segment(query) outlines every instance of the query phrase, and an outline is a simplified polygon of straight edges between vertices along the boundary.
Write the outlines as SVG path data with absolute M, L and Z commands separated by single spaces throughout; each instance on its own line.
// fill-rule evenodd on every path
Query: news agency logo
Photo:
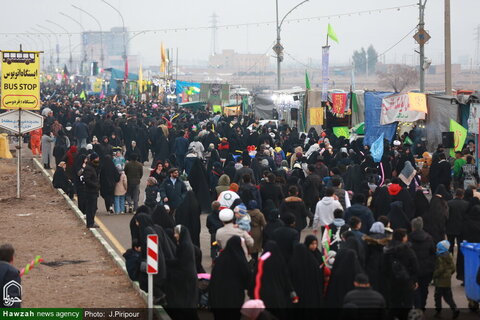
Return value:
M 13 306 L 16 302 L 21 303 L 22 301 L 21 299 L 22 287 L 19 283 L 14 280 L 12 280 L 3 286 L 3 302 L 4 306 L 9 307 Z

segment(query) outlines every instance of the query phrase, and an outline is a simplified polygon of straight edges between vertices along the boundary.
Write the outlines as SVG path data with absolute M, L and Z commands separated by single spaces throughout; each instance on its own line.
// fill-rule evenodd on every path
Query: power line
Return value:
M 418 25 L 416 25 L 413 29 L 409 31 L 409 32 L 393 45 L 377 56 L 379 58 L 384 55 L 395 47 L 399 44 L 405 39 L 414 31 L 417 29 Z M 284 53 L 288 55 L 291 59 L 300 64 L 310 69 L 311 70 L 321 70 L 321 68 L 314 68 L 298 60 L 293 56 L 287 52 L 285 50 Z M 357 66 L 364 66 L 367 64 L 365 63 L 362 63 Z
M 132 34 L 141 33 L 149 33 L 185 32 L 197 30 L 224 29 L 236 28 L 252 26 L 256 26 L 258 27 L 266 25 L 266 26 L 275 24 L 275 21 L 264 21 L 262 22 L 255 22 L 235 24 L 215 25 L 195 27 L 182 27 L 158 29 L 150 29 L 131 31 Z M 317 21 L 325 19 L 347 17 L 357 15 L 368 14 L 368 15 L 386 12 L 387 11 L 399 11 L 403 9 L 417 6 L 417 4 L 410 4 L 401 6 L 383 8 L 364 10 L 337 14 L 318 16 L 293 19 L 285 20 L 284 23 L 290 23 L 307 21 L 308 22 Z M 68 35 L 66 32 L 60 32 L 51 34 L 49 33 L 25 33 L 27 32 L 19 33 L 0 32 L 0 35 L 6 36 L 11 35 L 19 35 L 23 34 L 34 35 L 44 35 L 49 36 L 54 34 L 59 35 Z M 70 35 L 75 34 L 81 34 L 81 31 L 76 33 L 70 33 Z M 123 33 L 121 31 L 112 33 Z

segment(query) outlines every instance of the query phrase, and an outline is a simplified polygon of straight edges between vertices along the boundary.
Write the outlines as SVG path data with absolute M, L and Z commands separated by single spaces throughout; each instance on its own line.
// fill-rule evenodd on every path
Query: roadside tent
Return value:
M 436 150 L 437 146 L 442 143 L 442 132 L 446 132 L 450 131 L 450 119 L 459 122 L 459 107 L 458 102 L 453 96 L 439 95 L 427 95 L 427 103 L 429 112 L 426 118 L 426 126 L 425 126 L 427 142 L 427 150 L 431 151 Z
M 255 117 L 257 118 L 270 119 L 274 119 L 274 111 L 276 107 L 273 101 L 272 96 L 271 94 L 259 94 L 255 96 L 254 103 Z

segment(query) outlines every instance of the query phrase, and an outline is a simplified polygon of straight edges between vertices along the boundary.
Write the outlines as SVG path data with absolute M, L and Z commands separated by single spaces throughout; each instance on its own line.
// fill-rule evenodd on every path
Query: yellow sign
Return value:
M 227 116 L 236 116 L 240 115 L 240 106 L 234 106 L 232 107 L 224 107 L 224 114 Z
M 321 107 L 317 107 L 315 108 L 310 108 L 310 124 L 311 126 L 318 125 L 323 125 L 323 117 L 324 119 L 323 112 L 323 108 Z
M 103 82 L 102 79 L 96 79 L 95 83 L 94 81 L 93 84 L 93 91 L 96 92 L 101 92 L 102 90 L 102 86 Z
M 421 112 L 428 113 L 427 108 L 427 102 L 426 95 L 422 93 L 416 93 L 410 92 L 408 93 L 409 101 L 409 110 L 413 111 L 417 111 Z
M 39 52 L 22 52 L 2 51 L 2 96 L 1 109 L 15 109 L 36 110 L 40 110 L 40 63 Z

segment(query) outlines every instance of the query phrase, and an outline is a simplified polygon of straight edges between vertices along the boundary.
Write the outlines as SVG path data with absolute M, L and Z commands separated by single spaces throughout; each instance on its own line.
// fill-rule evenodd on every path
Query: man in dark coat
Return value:
M 417 257 L 408 244 L 407 233 L 405 229 L 396 229 L 393 233 L 392 240 L 385 249 L 382 264 L 384 269 L 382 273 L 385 275 L 387 288 L 386 293 L 388 307 L 393 309 L 394 316 L 400 319 L 407 319 L 408 313 L 413 305 L 414 291 L 418 286 L 418 272 L 419 270 Z
M 179 170 L 176 168 L 171 168 L 169 172 L 170 177 L 164 180 L 160 188 L 161 199 L 164 203 L 168 204 L 171 210 L 173 211 L 179 207 L 185 197 L 187 191 L 187 187 L 183 181 L 179 179 Z
M 127 182 L 128 184 L 126 197 L 128 206 L 129 206 L 128 211 L 131 213 L 137 210 L 138 206 L 140 191 L 140 185 L 141 179 L 143 175 L 143 165 L 137 161 L 139 156 L 137 153 L 131 153 L 131 160 L 127 162 L 125 166 L 124 171 L 127 177 Z
M 315 212 L 315 208 L 320 198 L 320 193 L 323 193 L 323 187 L 321 177 L 315 173 L 315 166 L 311 163 L 308 167 L 308 175 L 305 179 L 303 186 L 304 193 L 303 198 L 307 207 L 311 212 Z
M 276 208 L 279 208 L 280 205 L 284 197 L 283 198 L 283 193 L 281 188 L 279 185 L 275 184 L 276 177 L 273 173 L 269 173 L 267 176 L 267 180 L 268 182 L 264 184 L 260 187 L 260 192 L 262 200 L 262 204 L 265 204 L 267 200 L 271 199 L 274 203 Z
M 180 170 L 183 170 L 185 157 L 187 153 L 188 149 L 189 142 L 187 138 L 186 139 L 187 133 L 186 131 L 183 136 L 177 137 L 175 140 L 174 146 L 174 150 L 178 165 Z
M 455 244 L 455 239 L 457 242 L 457 246 L 460 247 L 462 226 L 464 217 L 467 212 L 469 205 L 467 201 L 463 200 L 464 194 L 464 189 L 457 189 L 455 193 L 455 198 L 447 202 L 449 209 L 449 214 L 448 218 L 446 222 L 446 230 L 447 238 L 451 245 L 449 250 L 453 255 L 453 251 Z
M 0 288 L 3 288 L 2 293 L 0 305 L 1 308 L 21 308 L 21 297 L 22 299 L 21 290 L 21 282 L 20 273 L 18 269 L 13 266 L 14 254 L 14 247 L 10 244 L 2 244 L 0 247 Z
M 283 255 L 284 259 L 288 264 L 293 253 L 293 249 L 296 243 L 300 242 L 300 236 L 299 232 L 295 228 L 295 216 L 292 214 L 284 214 L 281 218 L 285 225 L 279 228 L 272 233 L 271 240 L 275 241 Z
M 345 221 L 350 221 L 351 216 L 355 216 L 361 219 L 362 225 L 360 231 L 365 234 L 367 234 L 371 227 L 374 222 L 373 214 L 369 208 L 365 206 L 366 202 L 365 197 L 362 193 L 354 194 L 353 200 L 353 205 L 346 210 L 344 217 Z
M 87 124 L 84 122 L 78 117 L 77 117 L 73 126 L 73 134 L 76 140 L 76 145 L 82 148 L 86 147 L 86 142 L 89 135 L 88 128 Z
M 419 266 L 418 279 L 418 287 L 415 293 L 415 308 L 421 309 L 425 310 L 428 294 L 428 287 L 431 281 L 435 265 L 435 245 L 431 236 L 423 230 L 423 220 L 420 216 L 411 221 L 412 232 L 409 234 L 408 238 L 412 249 L 417 257 Z
M 442 184 L 448 189 L 450 188 L 451 178 L 451 167 L 449 163 L 446 159 L 445 155 L 443 152 L 438 155 L 439 161 L 437 162 L 433 162 L 429 173 L 431 189 L 433 193 L 437 189 L 438 185 Z
M 380 319 L 384 318 L 386 305 L 384 297 L 370 286 L 369 279 L 367 275 L 363 273 L 360 273 L 355 276 L 354 284 L 355 288 L 347 293 L 344 298 L 343 303 L 344 312 L 353 315 L 349 318 L 362 319 Z
M 96 153 L 92 153 L 89 160 L 86 164 L 83 171 L 81 179 L 85 182 L 85 186 L 86 222 L 87 228 L 98 228 L 98 225 L 94 221 L 97 209 L 97 201 L 99 193 L 100 188 L 100 184 L 97 171 L 99 167 L 99 157 Z

